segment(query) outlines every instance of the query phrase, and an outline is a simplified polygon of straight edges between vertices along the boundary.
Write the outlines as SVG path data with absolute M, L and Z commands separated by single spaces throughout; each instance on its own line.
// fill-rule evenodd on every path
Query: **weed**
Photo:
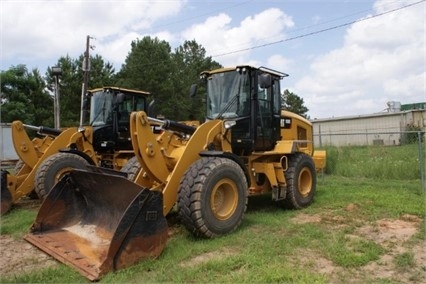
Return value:
M 403 271 L 407 270 L 412 267 L 415 263 L 414 258 L 414 254 L 411 252 L 405 252 L 395 256 L 394 261 L 395 264 L 398 269 L 398 270 Z

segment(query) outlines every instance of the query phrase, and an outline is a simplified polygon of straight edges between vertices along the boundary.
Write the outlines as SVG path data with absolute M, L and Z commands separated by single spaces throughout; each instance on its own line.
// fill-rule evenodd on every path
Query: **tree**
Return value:
M 201 119 L 204 115 L 204 106 L 201 95 L 193 99 L 189 98 L 190 85 L 197 82 L 201 71 L 221 67 L 220 64 L 207 57 L 205 49 L 194 41 L 186 41 L 172 52 L 169 44 L 165 41 L 161 41 L 157 38 L 152 38 L 147 36 L 140 40 L 133 41 L 131 45 L 131 49 L 120 71 L 117 75 L 118 79 L 117 81 L 120 86 L 142 90 L 151 92 L 156 102 L 155 105 L 156 112 L 150 115 L 156 115 L 160 114 L 169 119 L 178 120 L 188 120 L 191 114 L 194 118 Z
M 173 79 L 173 94 L 168 103 L 168 107 L 173 109 L 173 112 L 179 116 L 174 119 L 183 120 L 194 119 L 203 120 L 205 113 L 204 96 L 200 95 L 205 93 L 200 88 L 198 96 L 191 98 L 188 97 L 190 86 L 198 81 L 199 75 L 202 71 L 223 67 L 218 63 L 213 61 L 211 57 L 206 57 L 206 50 L 194 40 L 190 41 L 185 41 L 182 45 L 175 49 L 174 55 L 172 53 Z
M 304 105 L 304 99 L 286 89 L 283 93 L 282 96 L 282 107 L 289 111 L 293 112 L 307 118 L 307 112 L 310 110 L 305 106 Z
M 0 75 L 1 77 L 1 122 L 11 122 L 15 120 L 20 120 L 27 124 L 38 126 L 42 125 L 52 127 L 53 125 L 53 99 L 46 88 L 46 84 L 37 68 L 29 72 L 25 65 L 12 66 L 6 71 L 1 71 Z
M 142 39 L 137 39 L 131 43 L 131 48 L 120 71 L 117 73 L 117 84 L 122 87 L 146 91 L 151 93 L 156 102 L 155 109 L 160 110 L 165 106 L 165 103 L 171 95 L 171 61 L 170 57 L 171 49 L 170 45 L 165 41 L 147 36 Z M 166 116 L 170 117 L 173 113 L 161 113 Z

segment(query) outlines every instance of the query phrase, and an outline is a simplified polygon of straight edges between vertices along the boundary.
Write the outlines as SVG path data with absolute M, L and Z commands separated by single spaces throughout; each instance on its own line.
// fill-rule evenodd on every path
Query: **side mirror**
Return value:
M 149 104 L 147 110 L 147 115 L 150 117 L 155 117 L 156 115 L 155 110 L 154 106 L 155 108 L 155 100 L 152 100 Z
M 190 88 L 189 95 L 191 97 L 195 97 L 197 92 L 197 84 L 192 84 Z
M 259 84 L 261 88 L 265 89 L 271 87 L 272 83 L 272 79 L 270 74 L 264 73 L 260 75 L 259 76 Z
M 125 94 L 121 92 L 117 94 L 115 98 L 115 102 L 114 103 L 118 105 L 119 104 L 120 104 L 124 101 L 125 97 Z

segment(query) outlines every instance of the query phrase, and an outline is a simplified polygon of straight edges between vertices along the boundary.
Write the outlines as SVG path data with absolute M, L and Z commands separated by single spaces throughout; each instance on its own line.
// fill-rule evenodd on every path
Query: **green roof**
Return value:
M 426 102 L 419 102 L 421 103 L 404 104 L 401 105 L 401 111 L 404 111 L 416 109 L 426 109 Z

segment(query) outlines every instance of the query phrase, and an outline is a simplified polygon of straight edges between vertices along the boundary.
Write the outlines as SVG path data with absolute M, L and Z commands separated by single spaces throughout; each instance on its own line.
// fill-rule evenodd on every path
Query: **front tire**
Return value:
M 38 169 L 35 176 L 35 190 L 40 199 L 44 200 L 54 185 L 68 172 L 73 169 L 86 169 L 86 166 L 90 164 L 85 159 L 80 156 L 76 154 L 68 153 L 57 153 L 45 159 Z
M 310 156 L 301 153 L 297 153 L 289 158 L 289 165 L 288 169 L 285 173 L 285 175 L 287 186 L 286 197 L 283 201 L 279 201 L 279 204 L 291 209 L 299 209 L 307 207 L 312 203 L 316 189 L 316 174 L 314 162 Z
M 242 169 L 237 163 L 227 158 L 209 157 L 202 157 L 191 166 L 186 172 L 181 181 L 178 192 L 178 214 L 185 227 L 192 233 L 198 237 L 212 238 L 232 232 L 240 225 L 247 207 L 248 198 L 247 189 L 248 187 L 246 178 Z
M 126 173 L 127 173 L 127 179 L 131 181 L 135 181 L 136 178 L 142 168 L 136 156 L 134 156 L 127 161 L 121 169 L 120 171 Z

